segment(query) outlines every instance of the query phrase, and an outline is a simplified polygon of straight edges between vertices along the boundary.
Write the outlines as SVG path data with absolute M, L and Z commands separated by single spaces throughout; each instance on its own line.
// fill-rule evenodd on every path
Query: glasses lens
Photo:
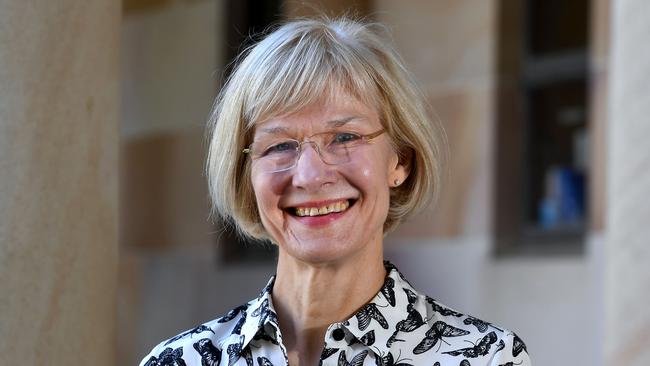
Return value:
M 351 161 L 352 150 L 361 144 L 363 140 L 362 136 L 358 134 L 349 132 L 331 132 L 329 133 L 324 133 L 319 135 L 320 138 L 318 142 L 321 148 L 321 154 L 325 162 L 329 164 L 342 164 Z
M 264 145 L 252 146 L 257 161 L 261 166 L 264 171 L 271 172 L 284 170 L 292 167 L 297 157 L 299 146 L 299 142 L 295 140 L 286 140 L 272 143 L 263 148 L 259 147 Z

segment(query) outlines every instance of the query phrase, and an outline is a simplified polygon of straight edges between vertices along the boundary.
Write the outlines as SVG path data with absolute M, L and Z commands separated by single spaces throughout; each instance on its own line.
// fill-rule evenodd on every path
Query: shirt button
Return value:
M 335 341 L 340 341 L 344 339 L 345 335 L 344 331 L 342 329 L 338 328 L 334 330 L 333 329 L 332 336 Z

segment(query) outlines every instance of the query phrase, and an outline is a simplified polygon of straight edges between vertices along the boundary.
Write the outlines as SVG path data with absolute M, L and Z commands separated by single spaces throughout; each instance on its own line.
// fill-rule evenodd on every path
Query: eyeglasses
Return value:
M 302 142 L 294 139 L 285 139 L 269 141 L 262 140 L 255 142 L 241 152 L 251 155 L 253 160 L 257 160 L 260 167 L 264 172 L 271 173 L 285 171 L 295 167 L 303 149 L 303 144 L 312 144 L 323 162 L 329 165 L 338 165 L 352 161 L 353 150 L 360 145 L 372 143 L 374 139 L 386 131 L 382 129 L 369 134 L 364 135 L 352 132 L 326 132 L 315 134 L 304 139 Z

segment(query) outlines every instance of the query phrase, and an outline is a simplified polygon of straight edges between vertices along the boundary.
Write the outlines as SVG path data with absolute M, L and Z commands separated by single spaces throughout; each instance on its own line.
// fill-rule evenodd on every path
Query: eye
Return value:
M 297 150 L 298 143 L 292 140 L 288 140 L 274 144 L 270 146 L 265 149 L 261 156 L 265 156 L 281 154 L 289 152 L 293 152 Z
M 332 141 L 333 144 L 346 144 L 355 142 L 361 139 L 361 136 L 357 134 L 348 132 L 340 132 L 334 134 Z

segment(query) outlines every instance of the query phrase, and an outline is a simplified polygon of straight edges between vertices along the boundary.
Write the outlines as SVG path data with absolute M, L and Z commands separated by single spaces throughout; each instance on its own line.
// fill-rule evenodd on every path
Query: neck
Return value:
M 383 251 L 381 245 L 377 245 L 364 252 L 335 262 L 314 264 L 301 261 L 280 251 L 277 274 L 273 292 L 273 302 L 277 313 L 284 344 L 289 354 L 295 355 L 293 365 L 297 364 L 295 357 L 299 358 L 299 364 L 317 364 L 322 348 L 325 333 L 329 325 L 346 320 L 375 296 L 383 284 L 386 273 L 383 264 Z

